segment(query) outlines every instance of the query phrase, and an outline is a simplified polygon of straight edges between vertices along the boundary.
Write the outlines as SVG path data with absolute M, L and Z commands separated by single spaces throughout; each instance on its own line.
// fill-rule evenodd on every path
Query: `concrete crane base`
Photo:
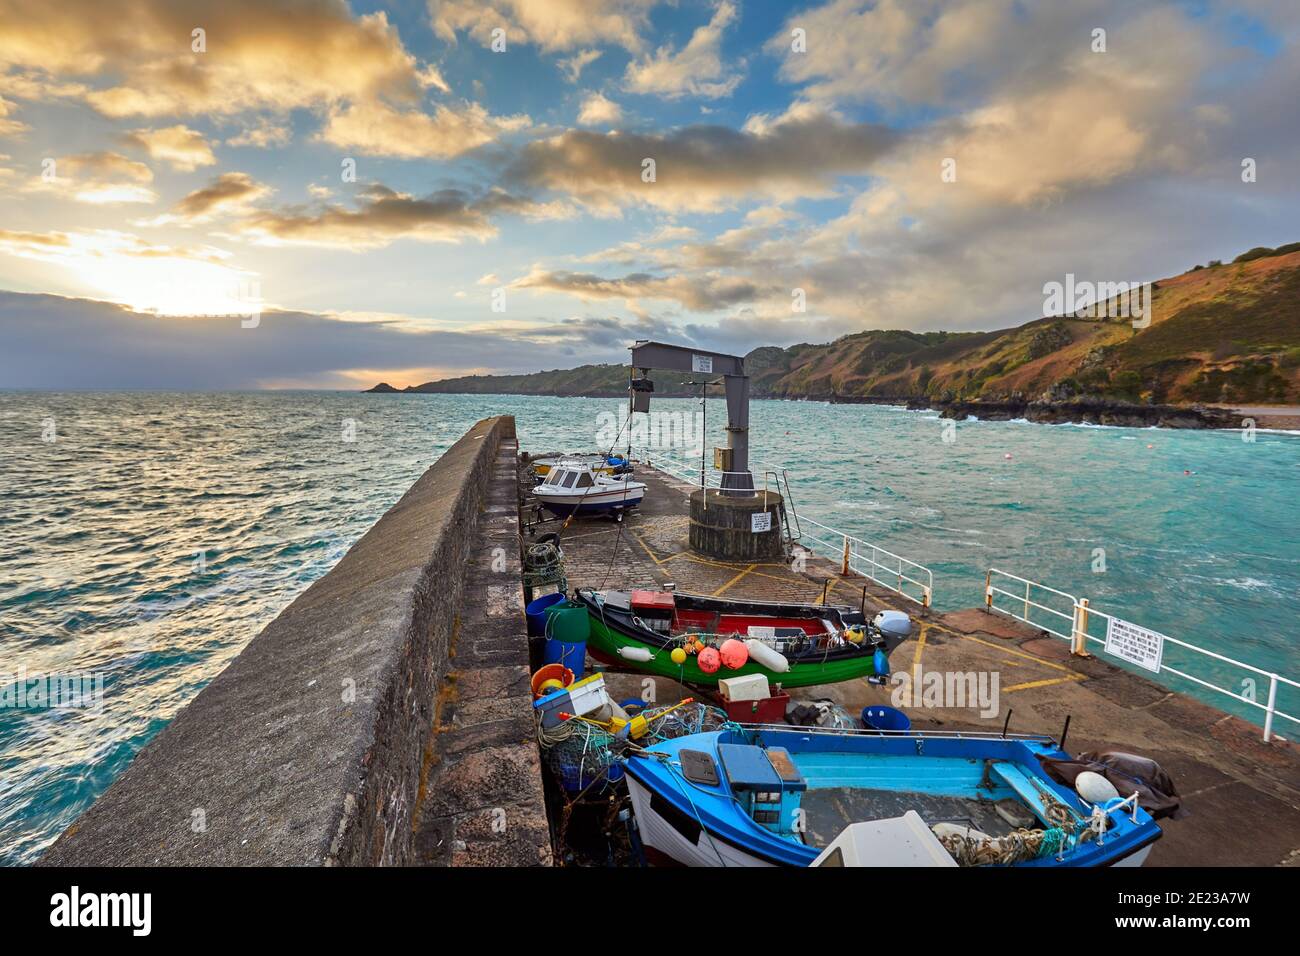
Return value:
M 758 492 L 751 496 L 741 497 L 726 495 L 715 489 L 696 489 L 690 496 L 689 544 L 692 550 L 702 555 L 719 559 L 744 561 L 779 559 L 783 557 L 783 542 L 781 528 L 781 495 L 771 492 Z M 769 530 L 754 531 L 754 516 L 766 513 L 770 516 Z

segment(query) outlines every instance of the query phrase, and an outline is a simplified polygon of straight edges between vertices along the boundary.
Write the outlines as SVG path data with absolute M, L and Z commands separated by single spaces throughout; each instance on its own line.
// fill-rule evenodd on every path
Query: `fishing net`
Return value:
M 572 795 L 585 793 L 594 794 L 603 792 L 623 778 L 617 757 L 626 747 L 648 747 L 659 742 L 702 732 L 721 729 L 728 720 L 726 713 L 718 708 L 696 703 L 650 708 L 640 711 L 638 716 L 646 718 L 648 729 L 643 736 L 632 741 L 618 739 L 615 734 L 591 721 L 567 720 L 547 728 L 538 723 L 538 738 L 545 764 L 565 791 Z
M 697 733 L 719 730 L 728 722 L 728 715 L 721 709 L 698 702 L 681 706 L 669 706 L 646 709 L 640 713 L 649 721 L 649 732 L 637 742 L 644 746 Z
M 612 746 L 616 739 L 606 730 L 586 722 L 572 720 L 563 722 L 551 728 L 539 728 L 539 739 L 543 752 L 543 759 L 563 789 L 569 794 L 578 794 L 589 789 L 604 789 L 593 786 L 608 776 L 610 768 L 616 762 Z

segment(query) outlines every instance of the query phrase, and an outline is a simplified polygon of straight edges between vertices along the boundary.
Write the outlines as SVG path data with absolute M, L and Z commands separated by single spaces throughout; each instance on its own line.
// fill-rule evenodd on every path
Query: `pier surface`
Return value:
M 1183 819 L 1161 821 L 1164 837 L 1155 845 L 1146 865 L 1185 866 L 1267 866 L 1300 864 L 1300 757 L 1294 744 L 1277 740 L 1265 745 L 1258 727 L 1099 659 L 1071 657 L 1067 642 L 983 608 L 951 612 L 930 611 L 855 574 L 841 577 L 839 564 L 809 556 L 801 572 L 782 562 L 726 562 L 699 556 L 688 549 L 689 484 L 639 463 L 636 478 L 649 486 L 642 506 L 619 525 L 606 518 L 574 521 L 562 536 L 569 587 L 630 588 L 674 583 L 681 592 L 775 601 L 819 602 L 826 587 L 829 602 L 858 606 L 866 585 L 868 612 L 890 607 L 907 612 L 918 620 L 918 632 L 892 655 L 891 666 L 919 678 L 922 672 L 998 672 L 1000 683 L 1000 710 L 985 718 L 976 709 L 905 708 L 917 729 L 1001 731 L 1009 707 L 1013 732 L 1059 735 L 1068 715 L 1071 720 L 1067 746 L 1075 754 L 1107 747 L 1155 758 L 1173 777 L 1188 813 Z M 890 704 L 891 687 L 877 687 L 860 680 L 788 691 L 796 699 L 835 701 L 856 715 L 868 704 Z M 674 682 L 632 673 L 618 678 L 634 696 L 644 680 L 656 680 L 656 700 L 663 705 L 689 693 Z

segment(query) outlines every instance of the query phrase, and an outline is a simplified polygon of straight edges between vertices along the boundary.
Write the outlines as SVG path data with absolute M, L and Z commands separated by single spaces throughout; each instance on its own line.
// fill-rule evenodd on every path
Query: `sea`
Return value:
M 334 563 L 471 424 L 494 414 L 513 414 L 523 449 L 576 451 L 656 442 L 665 457 L 698 470 L 700 449 L 725 444 L 722 400 L 655 399 L 652 418 L 629 426 L 624 402 L 614 399 L 284 391 L 239 393 L 17 392 L 0 392 L 0 693 L 12 691 L 0 712 L 0 864 L 29 864 L 126 768 L 136 753 L 281 610 Z M 1300 590 L 1300 434 L 1191 431 L 942 420 L 933 412 L 880 406 L 756 400 L 751 407 L 751 456 L 757 464 L 787 472 L 798 513 L 925 565 L 933 572 L 935 606 L 955 610 L 982 603 L 987 569 L 996 568 L 1084 598 L 1111 615 L 1269 672 L 1300 679 L 1297 601 Z M 54 707 L 38 699 L 17 706 L 13 692 L 22 675 L 84 676 L 82 706 Z M 1268 678 L 1195 655 L 1196 675 L 1263 702 Z M 1167 675 L 1161 681 L 1259 722 L 1260 712 L 1205 687 Z M 1289 714 L 1300 714 L 1300 697 L 1282 684 L 1276 703 Z M 1293 735 L 1295 726 L 1279 718 L 1276 731 Z

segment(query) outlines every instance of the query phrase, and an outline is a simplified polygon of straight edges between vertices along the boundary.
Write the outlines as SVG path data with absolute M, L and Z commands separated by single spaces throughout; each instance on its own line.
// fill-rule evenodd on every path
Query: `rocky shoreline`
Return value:
M 1097 398 L 1083 398 L 1049 401 L 1010 400 L 998 401 L 944 401 L 922 396 L 833 396 L 828 401 L 846 404 L 880 404 L 906 407 L 913 410 L 936 410 L 944 418 L 959 420 L 975 418 L 981 421 L 1023 420 L 1044 424 L 1090 424 L 1123 427 L 1154 427 L 1188 429 L 1236 429 L 1242 427 L 1243 416 L 1229 409 L 1196 405 L 1187 406 L 1129 403 Z

